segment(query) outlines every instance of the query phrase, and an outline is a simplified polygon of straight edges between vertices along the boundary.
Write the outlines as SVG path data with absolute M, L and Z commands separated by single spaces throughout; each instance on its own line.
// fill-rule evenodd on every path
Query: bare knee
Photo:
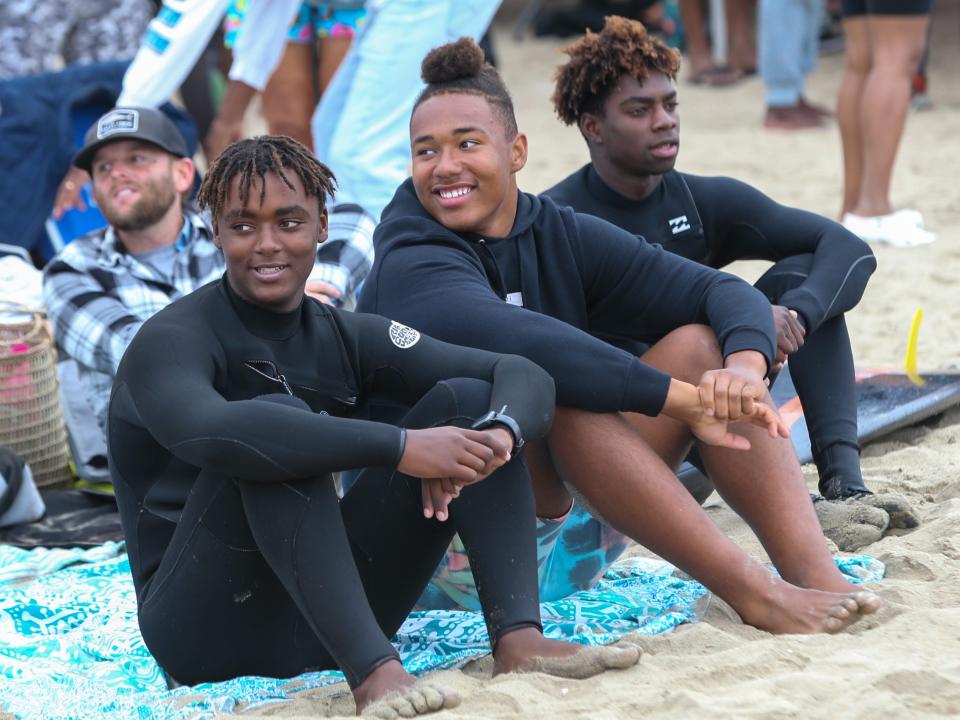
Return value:
M 698 384 L 704 372 L 722 367 L 723 363 L 722 352 L 714 330 L 708 326 L 700 324 L 691 324 L 680 327 L 671 332 L 658 342 L 641 359 L 645 362 L 669 374 L 676 379 L 694 384 Z

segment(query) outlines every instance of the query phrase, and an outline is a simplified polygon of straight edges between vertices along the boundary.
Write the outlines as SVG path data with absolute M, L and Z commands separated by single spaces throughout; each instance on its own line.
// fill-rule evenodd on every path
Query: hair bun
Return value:
M 485 56 L 483 51 L 471 37 L 462 37 L 456 41 L 445 44 L 430 51 L 423 60 L 421 68 L 421 77 L 429 86 L 453 81 L 465 78 L 476 77 L 480 75 L 485 63 Z

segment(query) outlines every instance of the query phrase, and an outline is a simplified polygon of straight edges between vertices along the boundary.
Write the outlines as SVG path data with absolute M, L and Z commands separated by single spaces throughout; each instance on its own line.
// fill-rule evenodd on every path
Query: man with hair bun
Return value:
M 616 226 L 518 190 L 516 176 L 527 160 L 527 137 L 518 131 L 508 90 L 472 40 L 464 39 L 431 51 L 422 65 L 427 86 L 415 104 L 410 127 L 414 172 L 398 189 L 375 234 L 376 259 L 358 308 L 381 313 L 446 341 L 524 356 L 542 366 L 556 381 L 558 408 L 548 437 L 525 447 L 541 523 L 541 596 L 548 599 L 590 585 L 624 548 L 626 535 L 684 570 L 728 602 L 747 623 L 774 633 L 837 632 L 880 608 L 880 598 L 844 580 L 827 549 L 784 423 L 772 407 L 764 379 L 775 362 L 776 334 L 767 299 L 744 281 L 671 254 Z M 780 574 L 774 577 L 721 532 L 673 474 L 696 440 L 718 489 L 756 532 Z M 594 336 L 618 335 L 653 344 L 641 359 Z M 607 524 L 567 516 L 573 503 L 568 483 Z M 556 539 L 571 520 L 577 525 L 560 545 Z M 605 544 L 612 534 L 621 542 Z
M 863 482 L 859 458 L 854 362 L 844 314 L 857 304 L 877 263 L 868 245 L 837 223 L 810 212 L 783 206 L 749 185 L 727 177 L 702 177 L 674 170 L 680 140 L 677 90 L 674 82 L 679 68 L 679 54 L 648 34 L 642 23 L 611 16 L 600 33 L 588 33 L 564 50 L 570 61 L 558 68 L 552 104 L 564 124 L 577 125 L 589 148 L 592 161 L 544 193 L 557 203 L 606 220 L 673 253 L 716 269 L 738 260 L 765 259 L 775 264 L 754 284 L 770 301 L 777 332 L 777 351 L 770 381 L 789 358 L 791 375 L 803 405 L 823 497 L 838 504 L 817 504 L 825 530 L 848 551 L 876 539 L 886 527 L 915 527 L 917 517 L 899 496 L 874 496 Z M 616 334 L 603 338 L 638 355 L 648 347 Z M 851 499 L 873 504 L 871 510 L 840 502 Z M 865 526 L 852 533 L 854 522 Z

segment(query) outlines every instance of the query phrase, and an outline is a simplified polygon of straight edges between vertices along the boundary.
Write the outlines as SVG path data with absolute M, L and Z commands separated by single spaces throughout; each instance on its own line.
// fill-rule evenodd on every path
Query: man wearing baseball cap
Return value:
M 143 322 L 172 301 L 221 276 L 224 261 L 213 243 L 210 227 L 199 211 L 183 203 L 192 188 L 195 169 L 184 139 L 174 124 L 159 109 L 115 108 L 101 117 L 86 133 L 83 146 L 72 162 L 91 175 L 94 199 L 109 225 L 72 241 L 52 259 L 43 272 L 43 295 L 59 350 L 65 414 L 81 476 L 96 476 L 82 468 L 87 465 L 105 464 L 105 422 L 112 381 L 124 351 Z
M 196 172 L 185 141 L 175 125 L 160 110 L 136 107 L 117 107 L 105 114 L 85 133 L 84 145 L 72 162 L 91 175 L 94 199 L 110 225 L 72 241 L 50 261 L 43 273 L 43 295 L 62 360 L 60 372 L 67 409 L 66 414 L 78 466 L 105 461 L 105 421 L 112 382 L 121 357 L 142 323 L 170 302 L 221 276 L 225 267 L 221 252 L 215 247 L 209 219 L 187 202 Z M 357 206 L 334 207 L 329 224 L 329 239 L 321 248 L 308 289 L 315 298 L 338 304 L 349 299 L 372 265 L 373 220 Z M 79 407 L 78 398 L 89 404 L 89 408 Z

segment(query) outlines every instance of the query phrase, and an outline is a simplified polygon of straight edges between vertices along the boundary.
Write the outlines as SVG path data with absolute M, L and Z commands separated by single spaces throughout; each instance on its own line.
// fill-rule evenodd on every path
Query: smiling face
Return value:
M 178 158 L 151 144 L 133 140 L 119 140 L 99 148 L 92 161 L 91 172 L 95 199 L 104 216 L 112 226 L 121 231 L 141 231 L 157 223 L 169 212 L 176 212 L 182 194 L 189 190 L 193 180 L 194 170 L 192 161 L 186 158 Z
M 661 175 L 674 168 L 679 147 L 679 120 L 676 88 L 670 78 L 661 73 L 653 73 L 642 83 L 631 76 L 622 76 L 614 89 L 605 100 L 602 115 L 583 114 L 580 121 L 580 127 L 590 146 L 591 154 L 598 163 L 612 168 L 627 177 Z
M 261 204 L 260 199 L 261 186 L 257 178 L 252 182 L 247 203 L 241 201 L 239 192 L 240 176 L 234 177 L 230 187 L 230 194 L 215 224 L 215 242 L 223 250 L 230 287 L 244 300 L 277 312 L 288 312 L 296 309 L 302 301 L 306 281 L 313 267 L 318 244 L 327 238 L 327 212 L 320 210 L 318 199 L 307 195 L 298 176 L 292 172 L 284 173 L 294 188 L 288 187 L 275 172 L 265 174 L 265 193 Z
M 503 121 L 483 96 L 464 93 L 447 93 L 430 97 L 415 109 L 411 122 L 413 169 L 412 176 L 418 199 L 436 220 L 451 230 L 472 232 L 489 237 L 502 237 L 508 235 L 513 225 L 517 207 L 516 173 L 525 165 L 527 150 L 526 138 L 522 133 L 509 138 Z

